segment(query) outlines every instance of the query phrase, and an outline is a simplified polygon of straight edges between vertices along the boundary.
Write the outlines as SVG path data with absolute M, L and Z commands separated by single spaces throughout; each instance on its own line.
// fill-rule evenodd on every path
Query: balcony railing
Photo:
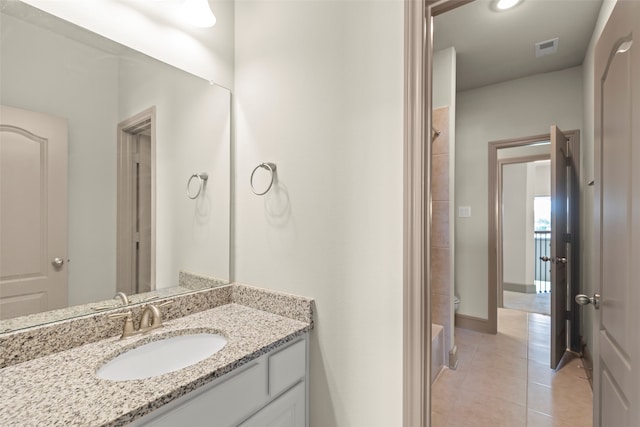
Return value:
M 551 231 L 534 231 L 535 258 L 534 277 L 536 288 L 539 293 L 546 292 L 551 292 L 550 273 L 550 263 L 542 261 L 540 258 L 545 256 L 550 258 L 551 240 Z

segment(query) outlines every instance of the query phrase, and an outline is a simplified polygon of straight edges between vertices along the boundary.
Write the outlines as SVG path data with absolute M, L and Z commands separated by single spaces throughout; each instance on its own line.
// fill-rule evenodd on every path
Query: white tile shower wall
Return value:
M 311 335 L 311 426 L 390 426 L 402 423 L 402 220 L 403 90 L 403 3 L 399 1 L 365 2 L 276 1 L 262 2 L 240 0 L 235 5 L 236 74 L 235 113 L 236 120 L 235 187 L 235 280 L 281 291 L 311 296 L 316 300 L 316 328 Z M 277 184 L 265 197 L 254 196 L 249 186 L 249 177 L 254 167 L 265 160 L 277 163 Z

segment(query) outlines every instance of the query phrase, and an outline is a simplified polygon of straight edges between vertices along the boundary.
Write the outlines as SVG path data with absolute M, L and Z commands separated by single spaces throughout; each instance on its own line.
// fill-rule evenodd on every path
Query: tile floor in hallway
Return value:
M 550 315 L 551 310 L 551 293 L 534 293 L 532 294 L 508 291 L 503 291 L 503 306 L 510 309 Z
M 455 332 L 458 349 L 459 365 L 457 370 L 444 370 L 432 386 L 432 427 L 540 427 L 544 426 L 567 427 L 588 427 L 592 425 L 592 392 L 580 359 L 576 358 L 566 361 L 557 372 L 549 368 L 550 340 L 550 316 L 506 309 L 498 309 L 498 335 L 488 335 L 457 328 Z

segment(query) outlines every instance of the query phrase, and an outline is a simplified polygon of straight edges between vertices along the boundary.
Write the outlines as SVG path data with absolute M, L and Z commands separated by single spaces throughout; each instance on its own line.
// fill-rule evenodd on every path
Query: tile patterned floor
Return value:
M 543 315 L 507 309 L 498 309 L 498 335 L 488 335 L 457 328 L 455 332 L 458 349 L 459 367 L 456 371 L 444 369 L 432 387 L 432 427 L 588 427 L 592 425 L 592 393 L 580 359 L 575 358 L 564 361 L 563 367 L 555 371 L 549 368 L 550 342 L 550 317 Z

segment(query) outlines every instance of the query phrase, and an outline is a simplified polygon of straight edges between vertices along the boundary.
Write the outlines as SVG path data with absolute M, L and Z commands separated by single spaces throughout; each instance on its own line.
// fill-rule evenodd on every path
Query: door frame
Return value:
M 133 150 L 137 134 L 141 128 L 150 128 L 151 150 L 151 227 L 150 250 L 150 280 L 151 290 L 155 290 L 156 262 L 156 162 L 156 107 L 151 107 L 119 123 L 117 127 L 117 215 L 116 260 L 116 290 L 124 292 L 128 294 L 135 293 L 132 286 L 136 279 L 136 270 L 133 264 L 133 245 L 136 220 L 133 216 L 135 201 L 135 193 L 132 189 L 136 180 L 132 167 L 135 157 Z
M 503 307 L 504 276 L 504 267 L 503 232 L 502 234 L 503 214 L 502 209 L 499 209 L 503 202 L 503 169 L 504 165 L 527 163 L 543 160 L 550 160 L 550 154 L 539 154 L 537 155 L 532 155 L 502 159 L 496 159 L 496 169 L 498 186 L 495 193 L 490 192 L 489 197 L 489 207 L 493 206 L 492 197 L 497 198 L 498 214 L 496 235 L 489 235 L 490 248 L 492 238 L 496 240 L 496 244 L 497 267 L 495 284 L 497 289 L 496 294 L 496 302 L 498 309 Z M 492 159 L 489 157 L 490 167 Z M 489 211 L 491 216 L 491 207 Z
M 498 150 L 504 148 L 521 147 L 551 140 L 551 133 L 514 139 L 489 142 L 488 147 L 489 170 L 488 235 L 488 321 L 485 328 L 482 332 L 497 334 L 497 309 L 501 300 L 502 266 L 502 251 L 500 227 L 501 221 L 501 214 L 499 193 L 501 186 L 501 178 L 499 169 Z M 571 180 L 570 214 L 568 218 L 573 236 L 579 236 L 579 185 Z M 580 130 L 571 130 L 563 133 L 569 138 L 568 145 L 571 157 L 579 160 L 572 163 L 575 171 L 571 178 L 579 178 L 580 170 Z M 571 272 L 572 288 L 570 297 L 572 301 L 579 289 L 579 262 L 571 262 Z M 574 351 L 578 351 L 575 344 L 579 345 L 579 321 L 572 317 L 571 330 L 571 347 Z M 571 260 L 579 260 L 579 238 L 571 238 Z M 572 304 L 573 317 L 577 314 L 577 307 Z
M 431 213 L 430 204 L 431 145 L 432 109 L 432 66 L 433 58 L 432 17 L 466 4 L 474 0 L 406 0 L 404 23 L 404 93 L 403 192 L 403 411 L 403 427 L 426 427 L 430 426 L 431 400 L 431 372 L 431 320 L 430 297 L 431 293 L 430 268 Z
M 431 319 L 430 298 L 431 292 L 430 269 L 431 212 L 430 205 L 431 143 L 432 111 L 433 17 L 469 3 L 474 0 L 405 0 L 404 35 L 404 120 L 403 193 L 403 409 L 403 427 L 430 427 L 431 399 L 430 380 L 431 350 Z

